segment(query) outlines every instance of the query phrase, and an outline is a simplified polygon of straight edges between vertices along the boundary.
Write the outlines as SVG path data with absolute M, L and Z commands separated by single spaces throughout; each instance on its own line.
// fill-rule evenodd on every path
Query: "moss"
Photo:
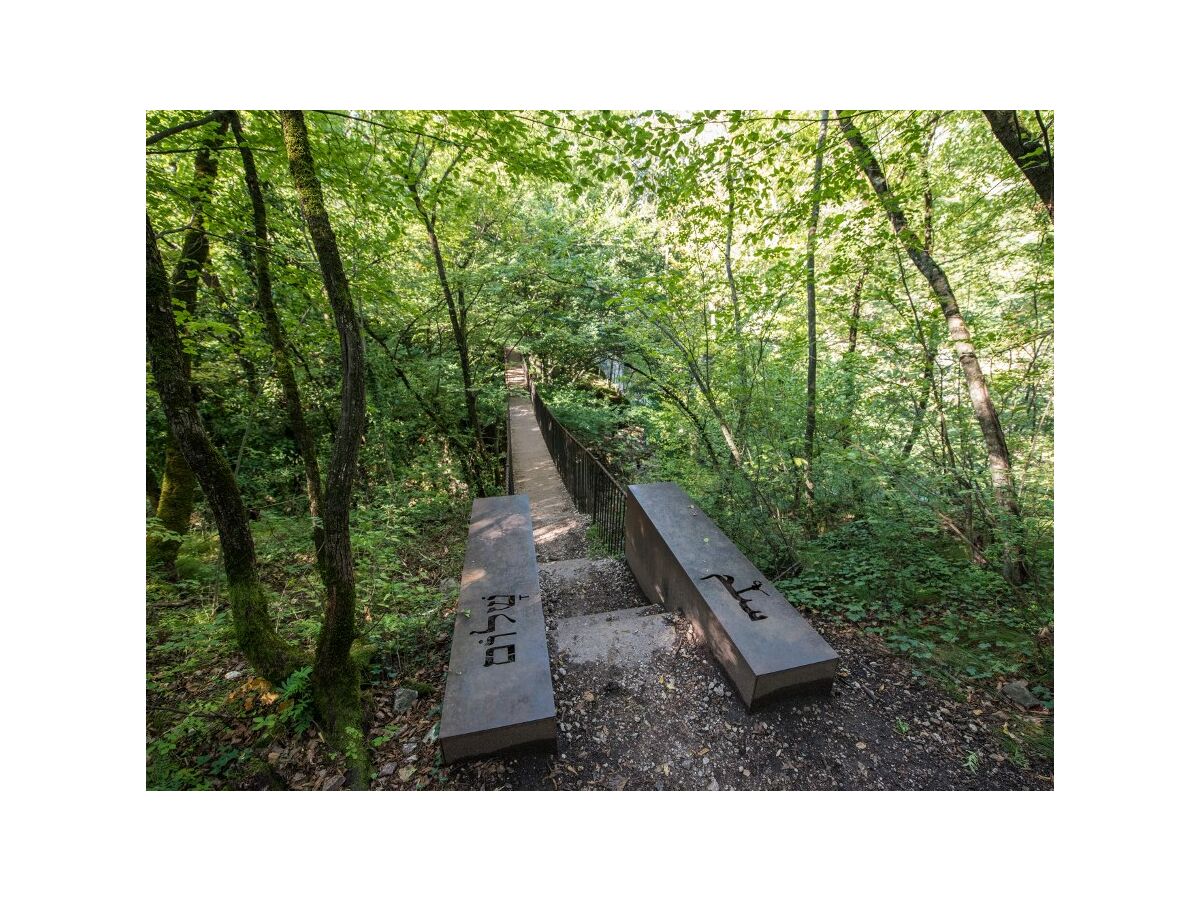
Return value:
M 327 741 L 346 757 L 348 785 L 353 789 L 364 789 L 369 783 L 369 761 L 364 728 L 365 717 L 360 687 L 359 668 L 350 663 L 331 673 L 319 673 L 314 683 L 314 703 L 317 720 Z
M 196 478 L 172 440 L 167 447 L 161 491 L 156 514 L 166 532 L 156 529 L 147 535 L 147 567 L 162 569 L 172 581 L 177 577 L 176 563 L 181 541 L 170 535 L 183 535 L 188 529 L 194 505 Z
M 353 644 L 350 651 L 350 660 L 351 664 L 355 669 L 360 670 L 365 669 L 369 664 L 375 648 L 367 642 L 362 640 L 356 640 Z
M 236 582 L 230 584 L 230 603 L 238 645 L 256 671 L 270 681 L 281 684 L 292 672 L 308 663 L 302 653 L 279 636 L 271 622 L 264 593 L 260 584 L 255 580 L 251 582 Z

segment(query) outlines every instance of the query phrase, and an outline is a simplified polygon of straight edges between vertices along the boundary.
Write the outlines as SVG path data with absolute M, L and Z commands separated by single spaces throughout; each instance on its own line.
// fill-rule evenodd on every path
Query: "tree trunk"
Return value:
M 843 448 L 849 448 L 853 441 L 852 427 L 858 396 L 858 386 L 853 361 L 857 352 L 858 332 L 861 315 L 861 299 L 863 287 L 869 271 L 865 265 L 853 289 L 848 336 L 848 344 L 844 359 L 848 366 L 848 403 L 843 427 L 841 431 L 841 443 Z
M 187 532 L 194 505 L 194 492 L 196 480 L 173 437 L 169 432 L 163 472 L 155 516 L 169 532 L 182 536 Z M 147 539 L 147 567 L 160 568 L 168 579 L 174 581 L 177 577 L 176 563 L 181 541 L 152 532 Z
M 355 582 L 349 523 L 356 461 L 365 426 L 365 381 L 362 339 L 342 261 L 324 203 L 311 153 L 303 112 L 289 109 L 281 113 L 289 166 L 303 216 L 317 254 L 340 341 L 342 380 L 340 416 L 333 447 L 323 505 L 325 536 L 318 562 L 326 589 L 325 615 L 318 642 L 313 681 L 316 711 L 333 743 L 346 753 L 352 787 L 364 787 L 367 773 L 363 709 L 360 696 L 359 674 L 350 654 L 355 635 Z
M 228 121 L 241 153 L 247 190 L 251 201 L 254 226 L 253 272 L 255 281 L 257 306 L 264 323 L 272 351 L 276 374 L 282 387 L 290 430 L 304 467 L 314 543 L 319 556 L 324 541 L 321 476 L 314 440 L 305 418 L 297 382 L 289 356 L 285 333 L 274 301 L 269 262 L 269 236 L 266 208 L 252 151 L 245 139 L 237 111 L 229 111 Z
M 451 285 L 436 229 L 436 209 L 432 212 L 426 210 L 415 182 L 410 182 L 407 187 L 424 226 L 434 259 L 437 276 L 447 308 L 458 357 L 461 376 L 463 382 L 468 423 L 471 430 L 474 451 L 469 462 L 469 478 L 477 496 L 483 496 L 487 493 L 482 474 L 482 463 L 485 453 L 482 429 L 479 419 L 470 363 L 464 296 L 461 287 L 457 293 L 459 305 L 455 301 L 455 292 Z
M 213 133 L 203 139 L 195 158 L 191 203 L 191 217 L 187 227 L 181 255 L 172 273 L 170 291 L 175 302 L 184 306 L 191 315 L 196 314 L 199 276 L 209 257 L 209 244 L 205 223 L 206 213 L 218 172 L 218 162 L 215 149 L 228 125 L 222 121 Z M 170 531 L 181 535 L 186 531 L 194 508 L 196 480 L 183 456 L 168 437 L 163 479 L 156 515 Z M 160 567 L 171 581 L 175 579 L 180 541 L 155 534 L 147 538 L 147 561 L 150 566 Z M 191 386 L 193 398 L 198 400 L 198 392 L 191 380 L 191 358 L 184 354 L 185 378 Z
M 177 330 L 167 278 L 151 224 L 147 216 L 146 289 L 147 346 L 154 378 L 173 438 L 204 493 L 216 521 L 230 593 L 230 604 L 238 645 L 256 671 L 275 683 L 283 680 L 302 663 L 299 653 L 279 637 L 271 620 L 266 599 L 258 577 L 254 545 L 244 504 L 228 463 L 212 443 L 197 410 L 190 381 L 187 359 Z
M 902 449 L 902 459 L 908 459 L 921 432 L 934 382 L 935 355 L 933 346 L 927 338 L 906 279 L 901 258 L 897 255 L 898 266 L 913 318 L 915 331 L 923 352 L 923 386 L 921 398 L 918 402 L 909 435 Z M 931 132 L 922 166 L 924 213 L 923 232 L 924 236 L 923 249 L 927 255 L 931 254 L 933 245 L 933 198 L 931 180 L 929 175 L 928 158 L 936 125 Z
M 989 123 L 994 134 L 1032 186 L 1045 206 L 1050 217 L 1053 221 L 1053 158 L 1048 135 L 1043 128 L 1041 138 L 1035 137 L 1022 126 L 1017 110 L 981 110 Z
M 886 212 L 911 261 L 927 280 L 941 307 L 967 384 L 972 406 L 987 448 L 993 490 L 999 507 L 1019 523 L 1020 510 L 1012 480 L 1011 462 L 1003 431 L 968 329 L 946 275 L 930 254 L 924 251 L 910 227 L 898 200 L 891 191 L 880 167 L 851 118 L 839 111 L 841 127 L 848 143 Z M 1019 542 L 1010 542 L 1006 557 L 1005 574 L 1014 585 L 1024 582 L 1028 576 Z
M 806 269 L 806 301 L 807 337 L 806 420 L 804 442 L 804 454 L 806 463 L 804 475 L 805 498 L 809 510 L 810 530 L 814 525 L 814 454 L 816 423 L 817 361 L 815 270 L 816 243 L 821 201 L 821 179 L 828 122 L 828 110 L 822 110 L 821 114 L 818 140 L 813 169 L 813 199 L 807 232 Z
M 732 142 L 727 153 L 726 167 L 727 212 L 724 251 L 725 272 L 730 295 L 734 330 L 734 350 L 736 355 L 739 393 L 736 402 L 736 425 L 731 429 L 722 422 L 723 436 L 739 461 L 741 457 L 738 441 L 745 432 L 745 425 L 750 407 L 750 392 L 743 335 L 743 320 L 740 301 L 732 265 L 732 246 L 735 218 L 735 194 L 732 163 Z

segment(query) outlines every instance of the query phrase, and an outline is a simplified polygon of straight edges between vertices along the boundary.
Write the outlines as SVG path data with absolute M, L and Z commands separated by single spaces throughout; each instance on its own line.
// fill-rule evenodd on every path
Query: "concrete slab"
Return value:
M 565 560 L 539 564 L 544 606 L 549 616 L 559 619 L 645 606 L 647 601 L 629 570 L 622 561 L 610 558 Z
M 473 506 L 443 705 L 440 738 L 445 762 L 522 747 L 543 746 L 552 750 L 557 740 L 556 713 L 532 531 L 529 497 L 520 495 L 476 499 Z
M 661 608 L 654 606 L 642 607 L 573 617 L 558 620 L 556 636 L 558 652 L 567 656 L 570 662 L 581 663 L 601 662 L 624 668 L 644 664 L 657 652 L 669 650 L 674 646 L 676 635 L 670 623 L 665 621 Z
M 766 700 L 790 694 L 830 690 L 837 667 L 837 654 L 786 599 L 676 483 L 666 482 L 630 486 L 626 520 L 626 558 L 646 597 L 687 614 L 733 682 L 747 708 L 754 708 Z

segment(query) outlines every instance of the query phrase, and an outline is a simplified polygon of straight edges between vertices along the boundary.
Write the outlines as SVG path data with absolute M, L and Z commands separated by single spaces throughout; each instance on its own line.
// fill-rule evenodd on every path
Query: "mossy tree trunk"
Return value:
M 258 577 L 255 550 L 245 506 L 228 463 L 212 443 L 196 406 L 187 358 L 176 325 L 170 289 L 151 223 L 146 217 L 146 312 L 147 344 L 153 376 L 174 441 L 200 485 L 216 521 L 229 587 L 231 608 L 238 644 L 255 670 L 271 681 L 280 682 L 302 664 L 301 655 L 278 635 L 271 620 L 265 595 Z
M 324 541 L 321 476 L 314 439 L 306 421 L 297 382 L 289 354 L 285 332 L 274 301 L 269 262 L 269 235 L 266 207 L 252 150 L 245 139 L 237 111 L 228 111 L 227 119 L 242 157 L 246 185 L 252 208 L 254 228 L 253 272 L 256 288 L 256 300 L 273 354 L 274 368 L 282 389 L 291 433 L 304 467 L 314 543 L 319 556 Z
M 173 535 L 183 535 L 187 531 L 194 506 L 196 479 L 173 437 L 168 434 L 164 465 L 155 515 L 165 529 Z M 172 582 L 177 576 L 176 566 L 181 540 L 152 530 L 147 537 L 147 565 L 152 568 L 159 568 Z
M 182 252 L 170 279 L 170 292 L 175 302 L 194 315 L 197 307 L 198 281 L 209 256 L 209 245 L 205 221 L 218 171 L 216 148 L 228 125 L 221 121 L 202 141 L 196 155 L 191 199 L 191 217 L 187 227 Z M 180 450 L 169 436 L 164 465 L 164 470 L 156 516 L 170 533 L 181 535 L 187 530 L 194 507 L 196 480 Z M 147 564 L 159 568 L 172 580 L 176 577 L 176 562 L 180 546 L 180 540 L 158 533 L 151 533 L 147 539 Z M 191 358 L 184 354 L 185 375 L 195 398 L 196 389 L 191 380 Z
M 318 642 L 313 681 L 316 712 L 330 740 L 347 754 L 351 787 L 365 787 L 367 768 L 363 708 L 360 694 L 359 673 L 350 655 L 355 635 L 355 582 L 349 523 L 357 458 L 365 427 L 365 373 L 363 343 L 340 253 L 325 207 L 321 185 L 316 174 L 302 111 L 286 110 L 281 113 L 288 162 L 303 217 L 317 254 L 325 287 L 339 335 L 342 374 L 341 409 L 330 462 L 323 505 L 325 533 L 318 564 L 326 590 L 325 615 Z

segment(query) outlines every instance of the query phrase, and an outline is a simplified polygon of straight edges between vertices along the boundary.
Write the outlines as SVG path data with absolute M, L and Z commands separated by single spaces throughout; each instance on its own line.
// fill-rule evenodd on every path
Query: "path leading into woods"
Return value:
M 586 531 L 589 523 L 587 517 L 577 512 L 562 482 L 542 436 L 531 401 L 524 393 L 509 395 L 509 426 L 511 433 L 515 493 L 529 495 L 535 544 L 539 563 L 586 557 Z M 506 380 L 511 389 L 524 390 L 523 374 L 519 368 L 508 370 Z
M 750 714 L 745 710 L 724 673 L 684 616 L 667 612 L 646 600 L 624 561 L 586 556 L 588 518 L 575 510 L 545 445 L 519 367 L 507 372 L 515 493 L 529 495 L 559 722 L 559 752 L 494 758 L 438 767 L 435 742 L 427 739 L 436 719 L 436 699 L 428 697 L 398 716 L 377 715 L 377 727 L 397 728 L 400 735 L 374 753 L 378 788 L 687 790 L 758 789 L 1041 789 L 1053 787 L 1049 770 L 1020 769 L 1002 752 L 997 733 L 1018 712 L 980 694 L 955 701 L 934 689 L 875 638 L 850 627 L 808 614 L 811 622 L 842 657 L 831 697 L 787 699 Z

